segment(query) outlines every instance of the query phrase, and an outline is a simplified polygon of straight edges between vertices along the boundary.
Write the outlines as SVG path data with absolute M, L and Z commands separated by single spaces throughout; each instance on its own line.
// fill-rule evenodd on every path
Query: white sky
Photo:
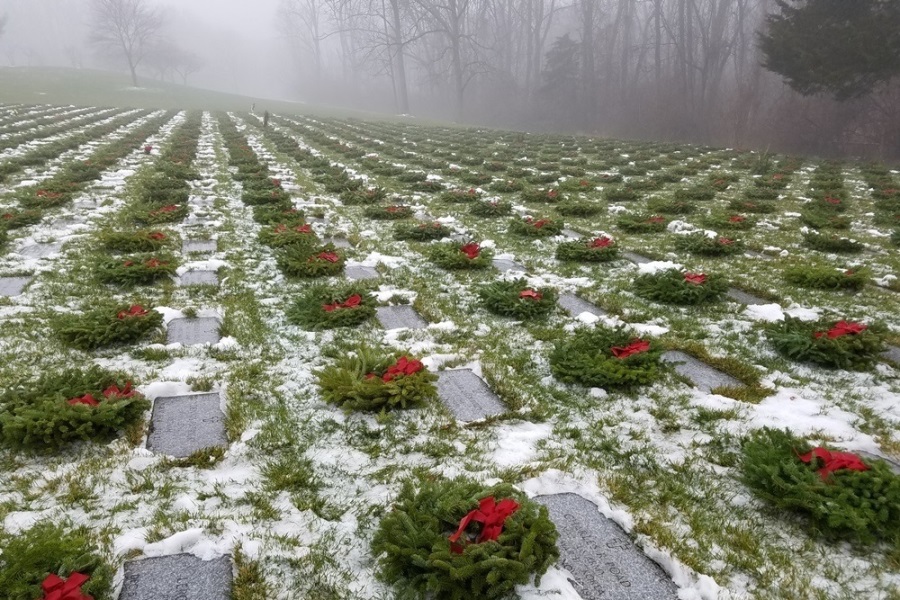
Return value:
M 153 4 L 166 5 L 179 12 L 195 14 L 210 28 L 240 31 L 243 36 L 253 39 L 270 39 L 277 35 L 276 26 L 276 13 L 280 0 L 150 0 Z

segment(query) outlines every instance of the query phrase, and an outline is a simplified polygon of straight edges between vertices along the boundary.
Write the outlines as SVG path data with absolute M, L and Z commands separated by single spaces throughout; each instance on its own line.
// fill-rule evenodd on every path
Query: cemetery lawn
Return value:
M 9 382 L 92 365 L 123 372 L 148 399 L 219 393 L 223 442 L 176 458 L 145 447 L 152 428 L 150 410 L 110 439 L 67 444 L 60 450 L 0 448 L 0 544 L 44 521 L 90 528 L 116 570 L 130 559 L 187 552 L 206 559 L 229 555 L 237 566 L 233 598 L 390 599 L 398 589 L 379 579 L 369 543 L 405 480 L 444 476 L 515 485 L 532 496 L 574 492 L 593 502 L 680 586 L 684 599 L 900 599 L 900 547 L 896 540 L 866 545 L 827 539 L 813 531 L 804 516 L 779 510 L 753 495 L 742 479 L 742 440 L 760 427 L 787 428 L 814 444 L 900 461 L 900 282 L 899 207 L 879 196 L 900 185 L 898 167 L 687 146 L 278 114 L 266 129 L 254 114 L 147 111 L 119 129 L 15 174 L 0 186 L 0 214 L 23 207 L 20 185 L 41 182 L 154 118 L 160 123 L 64 205 L 44 208 L 39 222 L 8 231 L 9 240 L 0 247 L 0 291 L 6 278 L 29 278 L 23 293 L 0 296 L 0 394 Z M 367 282 L 379 306 L 410 305 L 427 326 L 386 330 L 373 318 L 358 327 L 308 330 L 288 320 L 289 309 L 314 282 L 282 274 L 277 249 L 260 241 L 259 232 L 276 227 L 255 220 L 224 133 L 234 126 L 321 240 L 346 239 L 346 265 L 372 267 L 380 276 Z M 430 373 L 466 367 L 482 378 L 503 405 L 502 413 L 463 423 L 443 401 L 431 400 L 416 408 L 351 413 L 324 401 L 315 373 L 364 347 L 420 358 Z M 731 378 L 737 384 L 705 391 L 669 365 L 649 385 L 603 389 L 562 383 L 551 372 L 550 354 L 584 327 L 633 325 L 633 338 L 657 340 L 664 351 L 683 351 Z M 176 274 L 147 285 L 121 287 L 98 280 L 99 264 L 128 257 L 103 247 L 104 234 L 135 230 L 143 196 L 164 162 L 158 157 L 192 118 L 198 125 L 186 219 L 142 226 L 165 233 Z M 772 348 L 765 329 L 785 316 L 845 320 L 883 329 L 884 349 L 862 370 L 837 369 L 791 360 Z M 346 201 L 353 181 L 385 191 L 379 206 L 410 205 L 413 215 L 399 223 L 441 223 L 452 231 L 454 243 L 476 242 L 496 259 L 516 261 L 526 272 L 438 268 L 431 259 L 431 241 L 395 240 L 396 221 L 366 217 L 367 206 Z M 165 326 L 134 343 L 84 350 L 65 345 L 55 325 L 60 315 L 79 315 L 108 299 L 161 312 Z M 548 315 L 517 319 L 487 311 L 478 290 L 493 281 L 517 279 L 585 299 L 602 315 L 553 309 Z M 751 298 L 686 305 L 650 301 L 634 292 L 637 275 L 671 269 L 719 276 Z M 811 289 L 789 282 L 787 270 L 814 267 L 866 275 L 862 289 Z M 621 254 L 611 262 L 572 262 L 555 258 L 560 242 L 611 237 Z M 820 216 L 846 216 L 848 228 L 819 230 L 863 244 L 856 254 L 812 249 L 804 236 Z M 522 599 L 579 598 L 560 563 L 536 585 L 516 589 Z M 216 318 L 216 342 L 192 345 L 168 338 L 175 318 Z M 570 237 L 520 235 L 510 223 L 528 217 L 562 222 Z M 684 241 L 691 235 L 744 245 L 731 255 L 705 256 Z M 628 215 L 641 222 L 660 215 L 668 223 L 661 233 L 633 233 L 619 224 Z M 522 191 L 498 192 L 513 180 L 527 190 L 553 188 L 563 200 L 525 201 Z M 481 217 L 470 213 L 474 202 L 510 201 L 511 216 Z M 216 272 L 219 285 L 179 286 L 186 271 Z M 184 252 L 183 240 L 216 240 L 211 252 Z M 0 106 L 0 129 L 28 116 Z M 578 203 L 600 212 L 576 217 L 556 208 Z M 479 199 L 450 203 L 445 193 L 453 188 Z M 606 200 L 627 187 L 636 200 Z M 648 260 L 640 266 L 624 258 L 627 251 Z

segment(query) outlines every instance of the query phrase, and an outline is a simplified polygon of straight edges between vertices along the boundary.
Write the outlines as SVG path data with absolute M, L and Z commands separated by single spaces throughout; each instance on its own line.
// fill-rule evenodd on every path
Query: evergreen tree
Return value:
M 829 93 L 841 101 L 868 95 L 879 85 L 900 75 L 900 2 L 892 0 L 776 0 L 781 12 L 768 15 L 764 30 L 758 34 L 764 67 L 783 76 L 790 86 L 803 95 Z
M 578 114 L 580 98 L 580 55 L 581 45 L 567 34 L 557 38 L 545 55 L 545 65 L 541 73 L 542 84 L 537 93 L 538 98 L 543 106 L 551 110 L 557 122 L 564 121 Z

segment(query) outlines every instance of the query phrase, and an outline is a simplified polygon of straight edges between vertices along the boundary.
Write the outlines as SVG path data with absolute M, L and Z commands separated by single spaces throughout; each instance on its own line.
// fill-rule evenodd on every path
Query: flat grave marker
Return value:
M 565 293 L 560 295 L 558 302 L 561 307 L 574 317 L 586 312 L 599 317 L 608 314 L 604 310 L 574 294 Z
M 388 330 L 392 330 L 404 328 L 413 329 L 422 329 L 426 328 L 428 324 L 411 306 L 405 305 L 376 307 L 376 317 L 384 329 Z
M 173 555 L 126 562 L 124 568 L 124 580 L 119 600 L 227 600 L 231 599 L 232 575 L 232 562 L 228 556 L 206 562 L 190 554 L 178 554 Z
M 34 244 L 24 247 L 20 251 L 20 255 L 29 258 L 42 259 L 57 253 L 62 249 L 63 242 L 54 242 L 52 243 L 42 243 Z
M 459 421 L 468 422 L 480 420 L 506 412 L 505 406 L 481 378 L 469 369 L 456 369 L 438 372 L 437 388 L 440 399 L 450 410 Z
M 195 271 L 188 271 L 179 277 L 179 285 L 183 287 L 205 285 L 219 286 L 218 274 L 214 271 L 197 270 Z
M 739 303 L 747 305 L 759 305 L 770 304 L 770 302 L 766 300 L 753 295 L 736 288 L 729 288 L 726 294 L 728 297 Z
M 0 296 L 9 297 L 17 296 L 23 293 L 24 289 L 33 278 L 31 277 L 0 277 Z
M 159 454 L 183 458 L 205 448 L 227 446 L 228 442 L 225 429 L 225 417 L 220 408 L 220 397 L 218 392 L 156 398 L 153 403 L 150 432 L 147 442 L 147 448 Z
M 512 271 L 517 272 L 525 272 L 526 268 L 515 261 L 507 259 L 495 259 L 492 261 L 495 268 L 502 272 Z
M 167 327 L 167 343 L 179 343 L 186 345 L 214 344 L 219 342 L 221 338 L 219 333 L 220 323 L 218 319 L 211 317 L 201 318 L 180 318 L 171 320 Z
M 328 237 L 324 238 L 324 244 L 331 244 L 338 248 L 349 249 L 353 247 L 351 243 L 346 238 L 339 236 L 332 237 Z
M 679 351 L 670 351 L 662 354 L 661 358 L 663 362 L 674 363 L 676 372 L 690 380 L 700 391 L 709 392 L 718 387 L 741 387 L 742 383 L 733 377 L 714 368 L 686 353 Z
M 349 279 L 356 280 L 365 280 L 377 278 L 381 276 L 375 268 L 359 265 L 347 265 L 345 268 L 345 274 Z
M 560 533 L 558 543 L 560 550 L 562 567 L 570 572 L 574 578 L 571 582 L 583 600 L 677 600 L 678 588 L 661 567 L 644 554 L 618 525 L 601 514 L 595 504 L 575 494 L 565 493 L 537 497 L 533 499 L 548 508 L 550 516 Z
M 621 252 L 622 257 L 626 259 L 635 264 L 647 264 L 653 261 L 649 258 L 644 256 L 633 252 L 627 251 Z
M 574 240 L 580 239 L 584 236 L 573 230 L 572 229 L 564 228 L 561 233 L 566 237 L 572 239 L 576 239 Z
M 900 347 L 889 345 L 887 350 L 884 351 L 881 355 L 882 357 L 895 363 L 900 364 Z
M 187 239 L 183 241 L 182 250 L 183 253 L 211 253 L 217 251 L 217 241 L 210 239 Z

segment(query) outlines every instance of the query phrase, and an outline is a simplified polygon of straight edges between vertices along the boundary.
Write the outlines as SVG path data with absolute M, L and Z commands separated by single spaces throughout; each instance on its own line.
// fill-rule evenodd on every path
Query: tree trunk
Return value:
M 404 43 L 402 37 L 402 26 L 399 3 L 399 0 L 390 0 L 392 12 L 392 23 L 394 50 L 396 61 L 395 65 L 396 71 L 395 84 L 400 114 L 409 114 L 409 104 L 405 62 L 404 55 Z

